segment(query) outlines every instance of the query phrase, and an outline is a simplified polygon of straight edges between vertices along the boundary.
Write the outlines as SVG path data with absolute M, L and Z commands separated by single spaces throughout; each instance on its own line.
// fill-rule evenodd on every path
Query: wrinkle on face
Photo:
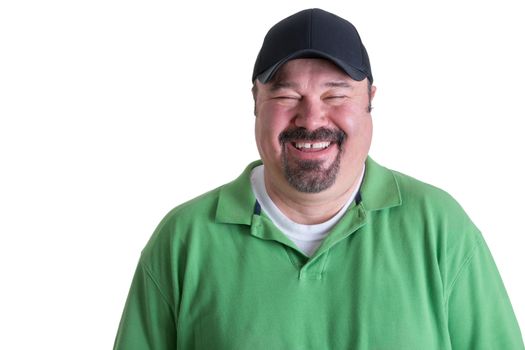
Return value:
M 287 62 L 267 85 L 256 81 L 253 90 L 256 106 L 256 139 L 258 148 L 264 163 L 270 186 L 276 186 L 277 191 L 286 191 L 287 186 L 302 193 L 320 193 L 328 190 L 343 191 L 345 186 L 350 186 L 355 178 L 360 174 L 369 149 L 372 129 L 369 111 L 373 93 L 372 86 L 366 81 L 355 81 L 330 62 L 322 59 L 298 59 Z M 303 149 L 293 142 L 315 142 L 336 143 L 336 147 L 319 154 L 319 159 L 315 155 L 317 149 L 311 149 L 311 144 Z M 309 154 L 302 157 L 301 150 Z M 316 144 L 320 148 L 325 146 Z

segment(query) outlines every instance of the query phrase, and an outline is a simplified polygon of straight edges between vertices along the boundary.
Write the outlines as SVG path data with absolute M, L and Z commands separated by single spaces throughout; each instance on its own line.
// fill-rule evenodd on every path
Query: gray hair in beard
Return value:
M 342 145 L 346 139 L 346 135 L 343 131 L 336 129 L 321 128 L 311 131 L 304 128 L 295 128 L 283 131 L 279 136 L 279 140 L 283 150 L 281 159 L 288 183 L 297 190 L 304 193 L 318 193 L 327 189 L 333 185 L 339 172 L 342 149 Z M 291 142 L 299 142 L 309 141 L 328 141 L 337 144 L 339 151 L 335 160 L 327 166 L 323 160 L 301 160 L 291 159 L 288 154 L 285 144 Z

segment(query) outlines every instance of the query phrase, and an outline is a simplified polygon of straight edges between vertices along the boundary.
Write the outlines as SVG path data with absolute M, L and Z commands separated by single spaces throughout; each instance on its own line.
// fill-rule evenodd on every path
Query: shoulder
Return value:
M 404 210 L 415 215 L 422 215 L 427 222 L 454 233 L 465 232 L 473 238 L 479 233 L 477 228 L 459 202 L 449 193 L 445 190 L 396 171 L 392 172 L 399 186 Z
M 161 221 L 154 232 L 144 250 L 143 255 L 149 252 L 167 249 L 177 250 L 191 242 L 195 247 L 209 244 L 211 236 L 217 236 L 224 232 L 229 223 L 250 225 L 255 201 L 249 180 L 251 169 L 259 163 L 255 162 L 248 166 L 240 176 L 234 180 L 188 201 L 179 205 L 170 211 Z
M 463 210 L 455 198 L 445 190 L 405 174 L 394 170 L 390 170 L 397 183 L 401 196 L 403 205 L 411 206 L 412 205 L 427 207 L 428 206 L 435 210 L 456 211 L 463 212 Z
M 402 173 L 382 167 L 383 178 L 391 181 L 390 189 L 395 187 L 399 198 L 397 205 L 369 213 L 372 221 L 380 222 L 382 227 L 386 227 L 405 244 L 410 245 L 414 251 L 420 251 L 426 258 L 438 263 L 445 285 L 449 288 L 454 278 L 460 270 L 471 258 L 483 244 L 482 234 L 455 198 L 445 190 Z
M 453 212 L 462 213 L 463 211 L 455 199 L 447 192 L 439 188 L 402 173 L 398 171 L 392 170 L 381 165 L 369 158 L 366 164 L 366 171 L 361 190 L 362 199 L 366 208 L 372 211 L 377 210 L 381 211 L 390 208 L 403 211 L 412 210 L 416 211 Z
M 369 159 L 367 163 L 368 178 L 365 173 L 365 178 L 362 199 L 372 218 L 376 220 L 387 220 L 390 227 L 400 228 L 416 236 L 425 237 L 433 241 L 439 241 L 447 246 L 459 244 L 459 245 L 472 246 L 477 245 L 480 239 L 480 233 L 465 211 L 455 198 L 444 190 L 405 174 L 382 166 Z
M 149 252 L 164 248 L 184 245 L 187 240 L 189 232 L 194 230 L 198 225 L 204 225 L 214 221 L 214 218 L 220 191 L 222 187 L 221 186 L 177 206 L 168 212 L 159 223 L 156 228 L 143 251 L 143 255 L 147 255 Z
M 397 182 L 402 199 L 402 206 L 404 210 L 421 215 L 424 215 L 426 219 L 436 223 L 444 224 L 451 229 L 470 228 L 476 228 L 464 209 L 456 199 L 449 193 L 445 190 L 412 177 L 397 171 L 392 170 L 392 173 Z
M 409 176 L 400 172 L 391 170 L 397 183 L 402 200 L 402 204 L 398 209 L 403 221 L 415 227 L 419 227 L 419 231 L 424 233 L 425 237 L 430 238 L 450 252 L 455 250 L 461 258 L 467 256 L 483 241 L 481 233 L 460 204 L 450 193 L 440 188 Z
M 220 193 L 223 186 L 221 186 L 183 203 L 177 206 L 167 213 L 159 225 L 160 227 L 165 225 L 170 226 L 179 223 L 186 223 L 197 218 L 201 221 L 210 221 L 214 219 L 215 212 Z

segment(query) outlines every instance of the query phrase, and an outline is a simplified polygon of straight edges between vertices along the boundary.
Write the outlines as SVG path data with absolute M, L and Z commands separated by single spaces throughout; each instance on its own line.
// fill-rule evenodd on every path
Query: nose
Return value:
M 297 114 L 294 120 L 296 127 L 302 127 L 308 130 L 315 130 L 319 128 L 327 125 L 326 112 L 322 105 L 322 101 L 304 97 L 301 100 L 297 109 Z

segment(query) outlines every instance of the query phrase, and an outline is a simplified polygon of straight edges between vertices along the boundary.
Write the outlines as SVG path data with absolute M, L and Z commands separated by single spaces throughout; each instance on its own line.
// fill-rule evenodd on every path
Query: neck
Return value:
M 284 215 L 296 223 L 309 225 L 322 223 L 328 220 L 337 214 L 342 207 L 348 202 L 360 183 L 362 172 L 362 167 L 352 181 L 350 186 L 338 186 L 337 182 L 330 188 L 319 193 L 306 193 L 300 192 L 293 188 L 283 179 L 284 183 L 279 184 L 272 181 L 265 175 L 265 183 L 267 192 L 271 199 Z

